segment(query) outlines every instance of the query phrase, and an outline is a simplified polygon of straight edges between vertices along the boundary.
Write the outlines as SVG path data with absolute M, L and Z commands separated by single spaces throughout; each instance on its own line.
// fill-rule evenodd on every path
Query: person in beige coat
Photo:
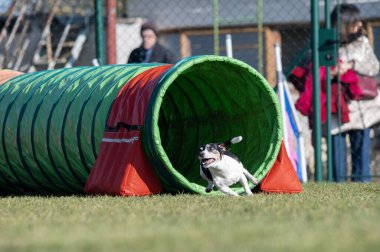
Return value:
M 380 122 L 380 98 L 378 95 L 375 99 L 369 100 L 348 100 L 349 116 L 349 122 L 339 125 L 337 116 L 332 116 L 333 163 L 333 175 L 334 181 L 339 182 L 346 181 L 347 175 L 347 154 L 346 137 L 348 136 L 350 140 L 352 163 L 352 181 L 363 182 L 368 182 L 371 180 L 370 173 L 370 160 L 371 150 L 370 127 L 379 122 Z M 368 39 L 364 34 L 363 25 L 359 18 L 359 10 L 355 5 L 349 4 L 341 4 L 339 8 L 336 6 L 331 15 L 332 24 L 336 27 L 339 9 L 341 24 L 341 46 L 338 53 L 340 62 L 340 66 L 332 70 L 332 77 L 338 74 L 344 74 L 347 70 L 351 69 L 356 73 L 369 76 L 376 76 L 379 72 L 379 61 L 373 51 Z

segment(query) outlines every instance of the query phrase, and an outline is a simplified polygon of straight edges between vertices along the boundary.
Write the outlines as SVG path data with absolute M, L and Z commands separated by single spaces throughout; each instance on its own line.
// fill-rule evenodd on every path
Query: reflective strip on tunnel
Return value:
M 134 142 L 139 140 L 139 137 L 133 137 L 131 138 L 124 138 L 120 139 L 104 138 L 103 137 L 102 142 L 115 143 L 134 143 Z

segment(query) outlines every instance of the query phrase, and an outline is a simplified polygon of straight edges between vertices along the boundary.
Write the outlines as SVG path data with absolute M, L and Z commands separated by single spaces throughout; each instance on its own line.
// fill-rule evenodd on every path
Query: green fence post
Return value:
M 214 38 L 214 55 L 219 55 L 219 0 L 214 0 L 213 3 L 213 20 Z
M 262 0 L 258 0 L 257 4 L 258 8 L 257 13 L 257 18 L 258 36 L 258 69 L 260 73 L 262 73 L 264 72 L 263 61 L 263 29 L 262 10 Z
M 318 0 L 311 0 L 311 9 L 312 21 L 311 25 L 312 31 L 312 62 L 313 84 L 313 107 L 314 113 L 313 117 L 314 123 L 313 129 L 314 143 L 315 171 L 315 181 L 319 182 L 322 181 L 322 173 L 321 150 L 321 130 L 320 91 L 319 65 L 319 54 L 318 50 L 319 40 L 319 9 Z
M 326 84 L 327 106 L 327 110 L 326 131 L 327 153 L 327 179 L 330 183 L 331 182 L 333 181 L 332 169 L 332 146 L 331 125 L 331 74 L 330 67 L 326 65 Z M 330 5 L 330 0 L 325 0 L 325 27 L 328 29 L 332 28 L 331 27 L 330 10 L 331 3 Z
M 103 1 L 101 0 L 94 0 L 95 12 L 95 22 L 96 50 L 96 57 L 100 65 L 104 65 L 105 62 L 104 57 L 104 38 L 103 29 L 104 31 L 103 22 Z

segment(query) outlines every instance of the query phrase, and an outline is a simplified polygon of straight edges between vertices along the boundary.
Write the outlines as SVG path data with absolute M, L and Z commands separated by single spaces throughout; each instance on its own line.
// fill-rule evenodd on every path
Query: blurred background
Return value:
M 11 69 L 25 72 L 29 72 L 66 67 L 100 64 L 125 64 L 132 50 L 141 45 L 140 28 L 145 21 L 153 21 L 157 26 L 160 34 L 159 39 L 160 43 L 171 50 L 179 59 L 191 56 L 208 54 L 232 56 L 249 64 L 265 76 L 274 88 L 277 80 L 274 44 L 279 43 L 282 49 L 281 54 L 284 74 L 288 76 L 295 66 L 299 64 L 311 47 L 311 0 L 305 0 L 94 0 L 0 0 L 0 69 Z M 380 0 L 365 0 L 337 1 L 331 0 L 331 9 L 338 3 L 354 3 L 359 7 L 371 45 L 374 47 L 376 55 L 380 59 Z M 380 160 L 379 128 L 377 125 L 372 132 L 372 176 L 376 179 L 380 174 L 379 164 Z M 306 118 L 300 116 L 304 126 L 305 141 L 308 175 L 311 179 L 314 173 L 313 154 Z M 325 1 L 319 1 L 319 10 L 321 25 L 323 27 Z M 289 83 L 289 87 L 296 100 L 298 94 Z M 326 157 L 322 155 L 325 164 Z

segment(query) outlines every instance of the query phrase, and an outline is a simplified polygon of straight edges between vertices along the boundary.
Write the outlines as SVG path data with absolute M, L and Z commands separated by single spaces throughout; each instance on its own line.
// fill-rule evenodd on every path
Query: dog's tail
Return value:
M 243 136 L 238 136 L 236 137 L 235 137 L 223 143 L 225 147 L 229 147 L 230 145 L 235 144 L 241 142 L 243 138 L 241 137 Z

